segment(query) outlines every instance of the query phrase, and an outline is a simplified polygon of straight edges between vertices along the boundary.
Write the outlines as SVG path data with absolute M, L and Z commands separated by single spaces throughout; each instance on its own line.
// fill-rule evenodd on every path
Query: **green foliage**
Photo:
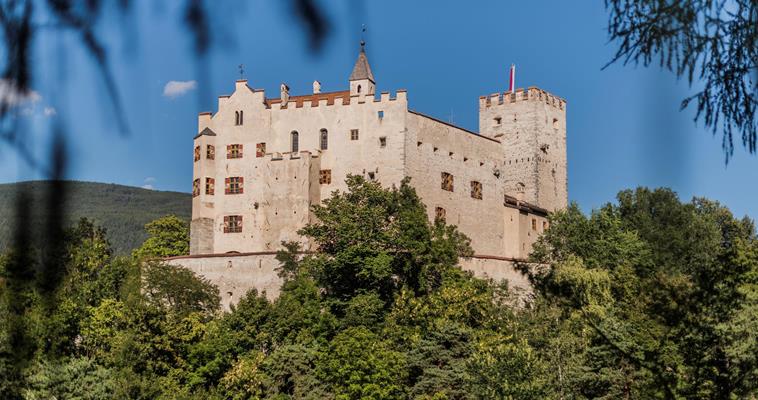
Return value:
M 133 252 L 133 256 L 138 259 L 155 258 L 162 258 L 189 254 L 189 226 L 185 221 L 174 215 L 169 215 L 152 221 L 145 225 L 145 229 L 149 236 L 142 245 Z
M 642 189 L 620 192 L 618 205 L 607 205 L 587 219 L 574 206 L 552 217 L 551 228 L 540 240 L 533 253 L 534 261 L 550 264 L 550 268 L 538 268 L 531 274 L 537 289 L 567 316 L 591 332 L 582 364 L 593 372 L 576 377 L 582 392 L 591 397 L 731 398 L 755 395 L 758 388 L 755 378 L 758 368 L 758 340 L 746 333 L 756 319 L 756 279 L 758 272 L 758 241 L 752 221 L 735 219 L 726 208 L 705 199 L 695 199 L 690 203 L 681 203 L 672 191 L 664 189 L 652 190 Z
M 65 225 L 75 224 L 80 218 L 89 218 L 108 232 L 107 238 L 115 255 L 128 255 L 149 237 L 143 229 L 146 223 L 166 215 L 175 215 L 187 223 L 191 217 L 191 195 L 187 193 L 157 191 L 112 184 L 71 181 L 65 181 L 64 191 L 65 197 L 55 201 L 66 201 Z M 25 221 L 25 227 L 29 228 L 32 242 L 41 248 L 46 244 L 41 241 L 45 236 L 44 228 L 48 219 L 45 193 L 49 193 L 50 181 L 34 181 L 0 185 L 0 221 L 15 221 L 18 208 L 14 206 L 17 192 L 24 192 L 33 194 L 28 205 L 32 212 Z M 0 252 L 8 251 L 14 234 L 14 227 L 12 223 L 0 224 Z
M 475 278 L 457 267 L 459 256 L 472 253 L 469 241 L 455 227 L 427 220 L 426 210 L 406 180 L 399 188 L 387 189 L 358 177 L 349 177 L 347 190 L 313 209 L 320 219 L 301 230 L 321 251 L 304 254 L 297 243 L 283 243 L 278 272 L 284 281 L 279 296 L 273 302 L 253 289 L 228 312 L 220 312 L 218 289 L 185 268 L 170 266 L 149 258 L 167 255 L 187 244 L 181 221 L 170 217 L 147 225 L 152 237 L 130 258 L 113 257 L 105 231 L 84 219 L 67 232 L 65 251 L 60 255 L 65 274 L 50 303 L 37 288 L 33 275 L 25 276 L 36 262 L 15 252 L 0 258 L 3 330 L 0 339 L 0 398 L 268 399 L 483 399 L 752 398 L 758 391 L 758 240 L 751 220 L 734 218 L 725 207 L 702 198 L 682 204 L 671 190 L 621 191 L 618 204 L 608 204 L 586 216 L 574 205 L 551 216 L 551 227 L 536 243 L 531 264 L 521 266 L 535 286 L 532 298 L 517 298 L 505 285 Z

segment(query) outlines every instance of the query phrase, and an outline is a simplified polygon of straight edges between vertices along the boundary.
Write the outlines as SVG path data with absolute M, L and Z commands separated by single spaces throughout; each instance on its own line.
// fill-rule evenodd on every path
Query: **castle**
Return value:
M 282 241 L 300 241 L 307 250 L 311 244 L 297 234 L 298 229 L 315 220 L 310 207 L 321 202 L 335 190 L 346 190 L 345 177 L 354 173 L 388 186 L 397 185 L 407 176 L 425 204 L 430 219 L 443 218 L 471 238 L 475 256 L 461 261 L 462 267 L 482 276 L 510 280 L 514 286 L 526 286 L 525 279 L 513 270 L 512 262 L 526 258 L 535 240 L 548 226 L 547 213 L 567 206 L 566 101 L 535 87 L 491 94 L 479 98 L 479 132 L 473 132 L 410 109 L 406 91 L 375 93 L 376 84 L 363 42 L 349 80 L 349 90 L 321 93 L 320 83 L 314 82 L 312 95 L 290 95 L 288 86 L 282 84 L 279 97 L 266 97 L 265 91 L 251 88 L 244 79 L 236 81 L 234 93 L 219 97 L 217 113 L 199 113 L 197 134 L 194 139 L 193 188 L 190 255 L 169 259 L 170 263 L 187 267 L 219 285 L 224 306 L 234 303 L 251 288 L 265 290 L 270 297 L 278 295 L 279 284 L 274 256 Z

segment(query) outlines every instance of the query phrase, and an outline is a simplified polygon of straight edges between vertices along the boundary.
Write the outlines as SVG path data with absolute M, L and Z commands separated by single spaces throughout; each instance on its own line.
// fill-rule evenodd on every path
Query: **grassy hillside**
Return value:
M 66 181 L 66 194 L 67 224 L 71 224 L 83 216 L 95 221 L 99 225 L 107 229 L 109 239 L 116 254 L 127 254 L 145 240 L 144 226 L 147 222 L 168 214 L 175 214 L 188 222 L 191 216 L 191 195 L 186 193 L 147 190 L 140 188 L 112 184 Z M 45 219 L 45 196 L 50 186 L 50 181 L 32 181 L 9 184 L 0 184 L 0 251 L 4 251 L 12 242 L 14 224 L 16 220 L 15 200 L 17 192 L 21 189 L 31 194 L 33 200 L 31 205 L 32 215 L 29 223 L 35 237 L 40 239 Z

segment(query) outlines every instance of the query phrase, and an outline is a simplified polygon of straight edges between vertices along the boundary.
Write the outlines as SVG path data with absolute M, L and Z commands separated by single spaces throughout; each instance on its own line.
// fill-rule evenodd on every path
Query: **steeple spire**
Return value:
M 365 41 L 361 39 L 360 46 L 360 51 L 357 59 L 349 79 L 351 81 L 361 80 L 368 79 L 371 83 L 375 83 L 375 82 L 367 57 L 365 51 Z

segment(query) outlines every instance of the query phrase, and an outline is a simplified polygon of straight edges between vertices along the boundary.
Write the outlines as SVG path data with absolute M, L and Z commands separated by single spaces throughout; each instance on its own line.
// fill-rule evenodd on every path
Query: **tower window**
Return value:
M 261 158 L 259 157 L 264 157 L 266 153 L 266 142 L 256 143 L 256 157 Z
M 327 169 L 323 170 L 320 170 L 319 181 L 320 184 L 331 184 L 331 169 Z
M 362 86 L 359 84 L 357 87 L 357 93 L 359 93 L 360 94 L 362 90 Z
M 291 152 L 296 154 L 299 150 L 299 135 L 297 131 L 292 131 L 291 134 Z
M 494 119 L 495 125 L 501 125 L 502 122 L 502 118 L 500 117 L 495 117 Z
M 350 134 L 350 139 L 353 140 L 358 140 L 359 138 L 359 130 L 357 129 L 351 129 Z
M 438 220 L 442 222 L 445 222 L 446 218 L 446 211 L 444 208 L 440 207 L 436 207 L 435 210 L 435 220 Z
M 215 179 L 206 177 L 205 182 L 205 194 L 208 195 L 214 195 L 215 193 Z
M 472 198 L 481 200 L 482 198 L 482 186 L 481 182 L 475 181 L 471 181 L 471 190 L 470 194 Z
M 328 148 L 328 131 L 325 129 L 321 129 L 320 134 L 320 149 L 323 150 L 327 150 Z
M 224 216 L 224 233 L 238 233 L 242 232 L 242 215 L 230 215 L 228 216 Z
M 196 146 L 194 149 L 194 161 L 196 162 L 200 160 L 200 146 Z
M 385 137 L 381 137 L 379 138 L 380 146 L 381 148 L 385 148 L 387 144 L 387 138 Z
M 225 194 L 244 194 L 244 177 L 227 177 L 225 180 Z
M 214 160 L 215 158 L 215 147 L 212 145 L 207 145 L 206 152 L 206 158 L 210 160 Z
M 243 156 L 243 145 L 241 144 L 229 144 L 231 145 L 227 145 L 227 159 L 233 159 L 242 158 Z
M 193 188 L 192 193 L 193 197 L 199 196 L 200 192 L 200 179 L 194 179 L 193 182 Z
M 454 191 L 454 178 L 452 174 L 444 172 L 442 172 L 441 175 L 441 189 L 444 190 L 452 192 Z

